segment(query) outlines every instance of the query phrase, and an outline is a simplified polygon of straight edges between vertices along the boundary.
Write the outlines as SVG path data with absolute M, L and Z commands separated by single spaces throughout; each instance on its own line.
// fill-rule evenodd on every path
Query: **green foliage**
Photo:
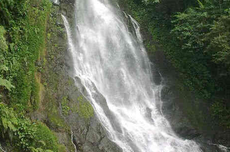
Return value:
M 175 17 L 176 19 L 172 22 L 175 25 L 173 31 L 172 29 L 172 34 L 177 45 L 178 50 L 168 50 L 167 53 L 171 57 L 171 61 L 177 69 L 179 69 L 182 75 L 187 82 L 184 84 L 192 90 L 197 90 L 197 93 L 206 98 L 210 98 L 215 90 L 215 84 L 214 79 L 211 78 L 211 74 L 208 63 L 211 57 L 203 52 L 204 48 L 205 48 L 205 44 L 202 40 L 206 32 L 208 32 L 211 26 L 212 20 L 212 16 L 208 15 L 208 13 L 204 10 L 199 9 L 195 10 L 193 9 L 189 9 L 184 13 L 178 13 Z
M 49 129 L 45 124 L 41 123 L 33 123 L 28 119 L 24 117 L 21 115 L 16 114 L 16 113 L 12 108 L 8 108 L 5 104 L 1 103 L 0 104 L 0 134 L 1 138 L 2 138 L 10 140 L 15 148 L 25 151 L 36 152 L 57 152 L 58 150 L 58 144 L 56 136 Z
M 176 38 L 175 40 L 178 45 L 179 50 L 175 51 L 175 50 L 168 51 L 170 55 L 174 57 L 172 61 L 180 71 L 188 72 L 187 76 L 193 84 L 192 86 L 194 91 L 198 86 L 198 93 L 202 96 L 206 98 L 211 98 L 211 95 L 215 96 L 223 92 L 223 90 L 229 90 L 230 81 L 225 78 L 230 76 L 229 72 L 230 66 L 229 62 L 230 48 L 230 41 L 229 37 L 230 33 L 229 24 L 229 13 L 218 7 L 211 6 L 200 9 L 199 8 L 193 9 L 189 9 L 184 13 L 179 13 L 175 15 L 175 19 L 172 23 L 175 25 L 172 31 L 172 35 Z
M 21 1 L 13 0 L 1 0 L 0 3 L 0 15 L 1 13 L 0 19 L 0 23 L 4 25 L 9 25 L 12 20 L 16 20 L 24 17 L 27 13 L 27 6 L 28 0 L 19 0 Z
M 203 3 L 199 0 L 197 0 L 198 4 L 199 4 L 200 8 L 204 8 L 204 7 Z
M 17 144 L 17 146 L 24 150 L 28 150 L 30 146 L 31 145 L 33 144 L 33 140 L 35 133 L 36 128 L 35 128 L 34 124 L 32 124 L 28 119 L 21 117 L 23 118 L 18 117 L 15 113 L 15 118 L 18 122 L 18 124 L 16 130 L 17 130 L 15 134 L 15 140 Z M 13 110 L 12 113 L 14 113 Z
M 45 124 L 41 123 L 37 123 L 36 126 L 36 130 L 34 138 L 35 141 L 37 141 L 36 145 L 34 145 L 34 147 L 39 148 L 53 150 L 51 151 L 57 152 L 58 150 L 58 145 L 57 141 L 58 142 L 56 137 L 53 133 Z
M 219 123 L 223 126 L 229 129 L 230 129 L 230 120 L 229 122 L 230 116 L 230 112 L 227 107 L 225 103 L 221 101 L 217 101 L 213 103 L 210 109 L 212 113 L 213 118 L 215 118 L 215 121 Z
M 211 28 L 211 31 L 207 34 L 206 35 L 204 39 L 206 41 L 208 41 L 208 45 L 206 51 L 208 53 L 212 55 L 212 60 L 214 63 L 224 65 L 224 67 L 229 67 L 230 67 L 230 26 L 230 13 L 228 12 L 227 11 L 226 15 L 221 15 L 223 16 L 219 17 L 217 21 L 214 21 L 214 23 Z M 230 72 L 230 68 L 226 69 L 226 73 L 228 73 Z
M 0 76 L 0 86 L 2 86 L 6 88 L 6 89 L 10 91 L 12 90 L 10 89 L 15 87 L 10 83 L 11 82 L 5 79 L 2 79 Z
M 0 0 L 0 26 L 0 51 L 0 92 L 3 97 L 2 99 L 9 105 L 0 104 L 0 138 L 4 141 L 8 143 L 13 147 L 13 151 L 45 152 L 51 152 L 64 151 L 63 145 L 58 145 L 57 139 L 45 124 L 32 121 L 23 116 L 27 113 L 37 109 L 39 105 L 40 95 L 39 93 L 41 88 L 39 74 L 37 69 L 39 68 L 37 62 L 40 62 L 45 50 L 46 30 L 46 25 L 51 9 L 51 2 L 48 0 L 19 0 L 21 1 L 13 0 Z M 58 118 L 58 124 L 62 120 L 61 124 L 65 129 L 66 127 L 62 119 Z M 58 107 L 55 107 L 55 112 L 57 112 Z M 14 107 L 14 109 L 10 108 L 7 106 Z
M 6 32 L 3 26 L 0 26 L 0 52 L 2 52 L 7 51 L 8 47 L 4 36 Z
M 2 91 L 2 86 L 6 88 L 8 91 L 3 92 L 9 99 L 8 103 L 13 107 L 16 107 L 21 114 L 17 114 L 12 108 L 8 108 L 5 104 L 0 104 L 0 135 L 4 140 L 8 140 L 13 146 L 20 151 L 47 152 L 54 152 L 58 151 L 57 146 L 58 148 L 57 140 L 53 133 L 42 123 L 33 123 L 28 119 L 23 116 L 24 110 L 30 111 L 38 108 L 39 100 L 39 88 L 40 90 L 39 82 L 35 77 L 37 69 L 36 65 L 36 61 L 40 59 L 42 53 L 45 49 L 46 23 L 49 16 L 49 12 L 51 8 L 51 2 L 48 0 L 42 0 L 38 1 L 34 0 L 4 0 L 0 2 L 0 24 L 5 27 L 0 26 L 0 86 Z M 32 104 L 32 108 L 28 106 Z M 6 35 L 7 39 L 4 39 Z
M 19 2 L 15 0 L 5 0 L 0 2 L 0 9 L 1 17 L 0 24 L 4 25 L 7 30 L 8 40 L 9 51 L 0 51 L 0 63 L 6 67 L 7 67 L 7 71 L 0 70 L 0 75 L 2 75 L 2 79 L 5 79 L 4 84 L 9 81 L 15 88 L 11 87 L 10 92 L 5 94 L 10 98 L 10 103 L 13 105 L 17 103 L 21 103 L 27 110 L 32 107 L 28 105 L 32 105 L 34 110 L 38 107 L 39 101 L 39 85 L 35 78 L 36 70 L 37 72 L 36 61 L 40 59 L 40 55 L 45 49 L 45 39 L 46 23 L 49 13 L 51 6 L 51 2 L 48 0 L 34 1 L 36 0 L 22 0 Z M 6 45 L 7 46 L 3 36 L 5 34 L 5 30 L 0 26 L 0 45 L 3 45 L 5 50 L 7 49 Z
M 0 131 L 2 136 L 7 136 L 11 137 L 12 136 L 12 132 L 15 132 L 16 130 L 16 126 L 18 125 L 18 121 L 15 116 L 12 109 L 7 108 L 4 104 L 0 103 L 0 120 L 1 118 L 0 125 Z
M 177 14 L 172 22 L 174 24 L 174 28 L 172 29 L 171 34 L 178 49 L 167 50 L 167 54 L 171 57 L 171 61 L 181 74 L 186 86 L 196 94 L 212 104 L 211 108 L 211 112 L 214 119 L 219 120 L 219 125 L 229 128 L 230 121 L 229 120 L 229 108 L 226 103 L 229 98 L 230 84 L 230 71 L 229 73 L 230 66 L 229 62 L 230 58 L 230 26 L 229 9 L 230 4 L 226 1 L 224 6 L 220 9 L 219 5 L 211 5 L 211 2 L 206 2 L 207 5 L 200 6 L 200 8 L 188 8 L 185 12 Z M 221 100 L 219 99 L 223 98 L 226 100 Z M 220 101 L 226 101 L 222 103 Z M 219 102 L 214 100 L 219 100 Z M 225 107 L 220 105 L 225 105 Z
M 35 131 L 35 126 L 29 120 L 17 115 L 13 110 L 12 108 L 9 108 L 5 105 L 1 103 L 0 104 L 0 129 L 1 135 L 4 139 L 8 139 L 14 143 L 14 146 L 24 150 L 27 151 L 32 144 Z
M 43 150 L 42 148 L 38 148 L 30 147 L 31 152 L 54 152 L 50 150 Z
M 148 5 L 148 4 L 159 3 L 161 1 L 159 0 L 144 0 L 141 2 L 143 2 Z
M 5 65 L 4 64 L 5 60 L 3 56 L 3 55 L 0 54 L 0 86 L 2 86 L 6 88 L 6 89 L 10 91 L 10 90 L 15 87 L 11 84 L 11 82 L 3 78 L 5 72 L 8 71 L 8 67 Z M 0 26 L 0 52 L 2 52 L 2 53 L 7 51 L 8 49 L 8 47 L 4 36 L 6 32 L 3 26 Z

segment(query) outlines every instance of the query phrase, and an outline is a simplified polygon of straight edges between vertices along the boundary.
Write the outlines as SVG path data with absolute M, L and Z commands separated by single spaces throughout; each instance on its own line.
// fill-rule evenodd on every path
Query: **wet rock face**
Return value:
M 73 20 L 74 12 L 75 0 L 61 0 L 60 3 L 59 8 L 60 6 L 60 13 L 67 17 L 68 18 L 72 20 Z
M 108 139 L 108 136 L 94 113 L 92 113 L 93 110 L 89 102 L 85 98 L 78 88 L 75 85 L 77 84 L 72 82 L 73 83 L 64 89 L 69 91 L 65 91 L 65 95 L 67 98 L 68 102 L 64 106 L 63 102 L 63 98 L 62 97 L 61 105 L 61 109 L 62 115 L 67 123 L 70 127 L 73 134 L 73 143 L 75 144 L 77 151 L 86 152 L 121 152 L 122 150 L 114 143 Z M 66 113 L 64 113 L 64 109 L 66 105 L 67 106 L 69 107 L 69 111 Z M 98 99 L 101 100 L 105 100 L 102 98 Z M 79 86 L 80 89 L 83 86 Z M 88 108 L 85 107 L 88 106 Z
M 163 104 L 162 107 L 162 111 L 167 119 L 170 123 L 172 127 L 176 134 L 183 138 L 188 139 L 195 139 L 200 137 L 200 132 L 192 126 L 189 120 L 184 114 L 179 105 L 178 102 L 185 102 L 179 97 L 181 96 L 177 96 L 177 89 L 174 83 L 176 83 L 175 79 L 176 73 L 166 59 L 164 53 L 159 50 L 154 53 L 155 54 L 150 54 L 150 59 L 153 63 L 154 65 L 153 70 L 154 76 L 154 80 L 156 84 L 163 84 L 164 86 L 162 90 L 162 100 Z
M 85 93 L 84 90 L 81 86 L 77 87 L 76 79 L 70 77 L 72 68 L 71 57 L 68 53 L 68 49 L 67 38 L 63 21 L 62 22 L 61 14 L 66 16 L 71 25 L 73 25 L 74 18 L 74 6 L 75 0 L 59 0 L 60 3 L 53 6 L 53 10 L 51 14 L 47 32 L 49 36 L 47 43 L 47 48 L 44 71 L 42 75 L 42 80 L 45 85 L 43 92 L 44 96 L 41 102 L 41 109 L 32 115 L 33 119 L 41 120 L 47 124 L 56 134 L 60 143 L 64 144 L 66 147 L 66 151 L 71 152 L 77 151 L 78 152 L 121 152 L 122 150 L 113 142 L 108 138 L 108 134 L 99 121 L 94 113 L 93 108 L 81 92 Z M 106 102 L 99 95 L 98 99 L 102 104 Z
M 117 145 L 109 140 L 107 137 L 107 135 L 104 129 L 99 122 L 95 116 L 90 119 L 91 120 L 86 121 L 83 119 L 79 118 L 79 116 L 75 114 L 70 114 L 67 119 L 68 119 L 69 122 L 73 132 L 74 136 L 73 135 L 74 142 L 78 151 L 87 152 L 121 152 L 121 149 L 117 147 Z

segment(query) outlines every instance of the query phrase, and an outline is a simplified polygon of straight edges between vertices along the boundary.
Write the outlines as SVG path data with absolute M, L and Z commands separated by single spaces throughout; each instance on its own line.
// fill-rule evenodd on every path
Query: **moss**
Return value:
M 57 110 L 59 109 L 58 106 L 54 105 L 56 104 L 54 102 L 53 105 L 49 104 L 50 105 L 47 105 L 51 107 L 47 110 L 49 111 L 48 114 L 48 119 L 50 123 L 50 125 L 53 129 L 60 130 L 68 130 L 68 126 L 66 124 L 64 120 L 60 115 L 59 111 Z
M 90 101 L 88 101 L 84 98 L 85 97 L 81 95 L 77 98 L 78 102 L 78 103 L 70 109 L 73 111 L 79 114 L 80 117 L 87 119 L 89 119 L 94 116 L 94 112 L 93 108 L 89 102 Z
M 63 145 L 59 145 L 58 148 L 58 152 L 67 152 L 66 147 Z
M 149 53 L 153 53 L 157 51 L 156 46 L 153 44 L 149 42 L 146 44 L 145 45 Z
M 65 116 L 69 114 L 70 108 L 68 105 L 68 101 L 69 102 L 67 98 L 67 96 L 64 96 L 61 103 L 62 109 L 62 114 Z
M 61 115 L 59 111 L 59 106 L 56 102 L 56 99 L 52 91 L 58 91 L 54 89 L 54 90 L 51 91 L 50 89 L 46 89 L 46 93 L 45 98 L 46 98 L 43 102 L 45 109 L 43 112 L 47 113 L 48 118 L 47 119 L 48 123 L 49 121 L 49 127 L 57 131 L 64 131 L 69 132 L 69 127 L 65 122 L 64 118 Z M 49 88 L 51 87 L 49 86 L 48 86 Z
M 40 100 L 41 96 L 40 98 L 40 93 L 42 86 L 41 87 L 42 83 L 41 85 L 40 80 L 37 76 L 35 76 L 35 80 L 33 84 L 32 85 L 31 97 L 32 97 L 30 102 L 32 106 L 31 109 L 32 110 L 37 110 L 39 107 Z
M 68 80 L 68 84 L 70 87 L 73 83 L 74 85 L 74 80 L 71 78 L 69 78 Z

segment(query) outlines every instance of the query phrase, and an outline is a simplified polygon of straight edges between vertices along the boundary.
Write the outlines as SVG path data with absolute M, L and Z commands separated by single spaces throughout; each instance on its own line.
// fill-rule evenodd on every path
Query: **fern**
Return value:
M 8 67 L 4 65 L 0 65 L 0 71 L 8 71 Z
M 1 78 L 0 79 L 0 86 L 2 86 L 6 88 L 7 90 L 11 91 L 12 88 L 16 88 L 11 84 L 11 82 L 5 79 Z
M 9 48 L 8 47 L 6 43 L 5 37 L 4 36 L 6 32 L 3 26 L 0 26 L 0 51 L 5 51 Z
M 204 7 L 203 3 L 199 0 L 197 0 L 198 4 L 199 4 L 200 8 L 204 8 Z

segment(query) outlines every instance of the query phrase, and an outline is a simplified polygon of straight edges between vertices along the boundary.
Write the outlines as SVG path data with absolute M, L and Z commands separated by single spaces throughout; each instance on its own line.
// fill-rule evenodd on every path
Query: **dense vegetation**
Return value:
M 29 105 L 30 106 L 37 107 L 37 103 L 39 99 L 38 92 L 39 86 L 36 80 L 35 74 L 36 70 L 35 61 L 38 60 L 44 48 L 45 44 L 45 27 L 47 16 L 49 12 L 51 5 L 47 0 L 38 1 L 28 0 L 20 1 L 20 3 L 16 1 L 5 0 L 0 2 L 0 14 L 2 14 L 0 17 L 1 33 L 2 45 L 5 46 L 1 52 L 0 57 L 1 67 L 0 72 L 2 81 L 5 82 L 3 86 L 5 86 L 7 90 L 5 90 L 5 98 L 9 98 L 8 103 L 15 106 L 19 104 L 23 105 L 23 108 L 30 109 Z
M 48 127 L 42 123 L 38 122 L 33 123 L 28 119 L 23 116 L 23 114 L 16 114 L 16 113 L 12 108 L 8 108 L 5 104 L 0 103 L 0 128 L 1 138 L 3 138 L 13 144 L 14 148 L 14 151 L 22 151 L 43 152 L 47 152 L 58 151 L 58 144 L 57 139 L 54 134 L 50 131 Z
M 46 29 L 46 25 L 51 9 L 51 2 L 48 0 L 1 0 L 0 3 L 0 142 L 3 142 L 7 147 L 11 147 L 13 151 L 49 152 L 57 152 L 61 145 L 59 145 L 56 137 L 46 125 L 40 122 L 32 121 L 26 117 L 27 114 L 37 109 L 39 105 L 39 93 L 40 83 L 37 77 L 37 69 L 36 62 L 40 60 L 45 50 Z
M 159 2 L 152 0 L 147 1 L 137 0 L 126 0 L 127 6 L 130 12 L 139 22 L 144 30 L 149 32 L 156 43 L 162 47 L 166 55 L 179 74 L 180 79 L 183 83 L 182 90 L 186 88 L 192 92 L 194 99 L 197 98 L 202 99 L 215 122 L 220 126 L 226 129 L 230 129 L 230 112 L 229 108 L 230 90 L 230 8 L 230 0 L 189 0 L 185 1 L 179 0 L 162 0 Z M 149 52 L 155 50 L 152 43 L 152 39 L 146 39 L 145 42 Z

